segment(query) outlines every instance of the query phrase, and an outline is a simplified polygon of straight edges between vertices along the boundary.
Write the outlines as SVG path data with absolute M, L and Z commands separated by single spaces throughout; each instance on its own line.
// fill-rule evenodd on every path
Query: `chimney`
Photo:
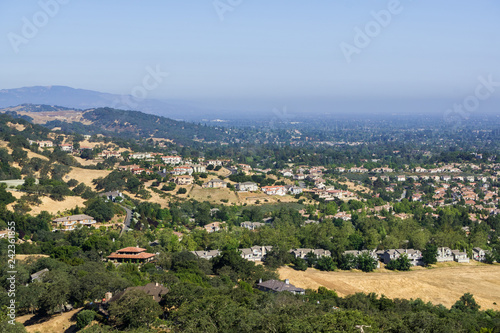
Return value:
M 262 278 L 260 278 L 259 281 L 259 283 L 262 283 Z
M 158 287 L 159 285 L 158 281 L 157 283 L 156 281 L 155 286 Z
M 289 284 L 289 279 L 285 279 L 285 284 L 289 285 L 287 284 Z

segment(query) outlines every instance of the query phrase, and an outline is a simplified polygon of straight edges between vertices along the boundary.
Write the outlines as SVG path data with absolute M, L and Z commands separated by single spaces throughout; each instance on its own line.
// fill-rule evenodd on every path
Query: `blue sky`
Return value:
M 309 1 L 287 0 L 222 0 L 218 1 L 170 0 L 134 1 L 120 0 L 67 0 L 50 16 L 43 13 L 41 3 L 50 3 L 58 0 L 23 1 L 3 0 L 0 4 L 0 88 L 12 88 L 37 85 L 64 85 L 113 93 L 130 94 L 134 86 L 141 85 L 149 66 L 170 73 L 157 87 L 148 91 L 148 97 L 154 98 L 193 101 L 213 107 L 244 108 L 266 108 L 283 105 L 301 105 L 303 110 L 336 100 L 413 99 L 461 99 L 473 92 L 480 76 L 492 75 L 500 82 L 500 2 L 463 0 L 382 1 L 328 0 Z M 356 27 L 365 33 L 368 26 L 373 28 L 368 46 L 358 47 L 348 63 L 340 45 L 355 46 Z M 376 22 L 372 12 L 388 11 L 396 7 L 385 27 Z M 23 33 L 24 17 L 32 24 L 38 18 L 40 27 L 31 37 Z M 215 7 L 215 2 L 229 10 L 223 13 L 223 21 Z

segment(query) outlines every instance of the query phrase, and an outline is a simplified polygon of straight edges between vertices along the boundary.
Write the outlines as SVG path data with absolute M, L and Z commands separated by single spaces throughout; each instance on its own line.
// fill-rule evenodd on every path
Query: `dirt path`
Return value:
M 293 270 L 289 267 L 283 267 L 278 270 L 281 279 L 289 279 L 291 283 L 298 287 L 316 289 L 320 286 L 324 286 L 330 289 L 336 290 L 340 297 L 358 292 L 383 294 L 390 298 L 421 299 L 426 302 L 430 302 L 450 307 L 465 293 L 469 292 L 473 294 L 476 300 L 481 306 L 483 310 L 488 309 L 500 310 L 500 265 L 489 265 L 472 263 L 468 264 L 458 264 L 448 267 L 442 267 L 430 269 L 418 269 L 408 272 L 394 272 L 383 269 L 378 272 L 369 273 L 344 271 L 336 272 L 323 272 L 313 269 L 309 269 L 305 272 Z
M 80 308 L 62 314 L 58 314 L 51 317 L 50 319 L 42 318 L 41 319 L 37 318 L 33 315 L 27 315 L 16 318 L 16 322 L 17 321 L 23 324 L 28 332 L 31 333 L 39 332 L 42 333 L 65 333 L 76 332 L 76 322 L 73 317 L 77 313 L 82 309 Z

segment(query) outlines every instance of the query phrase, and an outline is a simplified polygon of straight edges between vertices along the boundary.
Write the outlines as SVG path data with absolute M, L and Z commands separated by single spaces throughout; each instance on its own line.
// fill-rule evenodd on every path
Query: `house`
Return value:
M 412 265 L 414 266 L 423 264 L 423 259 L 422 254 L 419 250 L 409 249 L 391 249 L 385 251 L 383 257 L 383 261 L 386 265 L 387 264 L 391 261 L 399 258 L 402 254 L 406 254 Z
M 96 223 L 96 221 L 93 217 L 83 214 L 75 215 L 64 217 L 54 219 L 52 222 L 55 228 L 52 230 L 69 231 L 75 230 L 78 225 L 83 225 L 90 226 Z
M 472 251 L 473 257 L 474 260 L 482 262 L 485 261 L 485 257 L 486 253 L 485 251 L 478 247 L 474 247 Z
M 288 279 L 286 279 L 285 282 L 280 281 L 276 280 L 270 280 L 258 283 L 257 285 L 257 289 L 267 292 L 281 292 L 286 291 L 295 294 L 305 295 L 305 290 L 301 288 L 295 287 L 294 285 L 290 284 Z
M 198 164 L 194 165 L 192 165 L 193 171 L 195 173 L 205 173 L 206 171 L 206 166 Z
M 104 197 L 108 200 L 114 202 L 119 198 L 121 198 L 118 200 L 122 200 L 123 199 L 123 195 L 121 192 L 117 191 L 112 191 L 108 192 L 100 193 L 99 196 Z
M 41 148 L 48 148 L 53 147 L 53 142 L 51 141 L 45 140 L 47 141 L 39 141 L 29 140 L 29 143 L 30 145 L 35 144 L 39 146 Z
M 351 220 L 351 214 L 349 214 L 345 212 L 339 212 L 334 215 L 335 220 L 336 219 L 341 219 L 345 221 Z
M 158 283 L 149 283 L 144 286 L 133 287 L 129 287 L 113 296 L 107 300 L 107 303 L 112 303 L 117 301 L 123 297 L 127 293 L 134 290 L 140 290 L 144 292 L 153 298 L 153 300 L 159 303 L 162 301 L 162 297 L 169 292 L 169 289 Z
M 220 166 L 224 165 L 223 164 L 223 161 L 219 160 L 208 160 L 207 163 L 207 165 Z
M 258 191 L 259 188 L 257 184 L 253 182 L 242 182 L 244 183 L 239 183 L 235 185 L 235 187 L 238 191 L 243 192 L 247 192 L 245 191 L 251 192 Z
M 265 186 L 261 188 L 264 193 L 268 195 L 278 195 L 282 196 L 286 195 L 287 191 L 286 187 L 284 186 Z
M 208 233 L 211 233 L 216 232 L 222 229 L 225 224 L 224 222 L 214 222 L 209 224 L 208 224 L 203 227 Z
M 139 264 L 151 262 L 155 258 L 156 254 L 146 253 L 146 249 L 137 247 L 126 247 L 110 254 L 107 258 L 109 261 L 121 263 L 125 262 L 128 263 L 141 263 Z
M 213 179 L 207 182 L 202 185 L 203 188 L 227 188 L 227 183 L 219 179 Z
M 192 176 L 188 175 L 179 175 L 181 176 L 174 177 L 173 182 L 178 185 L 188 185 L 193 184 L 194 180 L 194 179 Z
M 65 152 L 72 152 L 73 150 L 73 145 L 71 144 L 61 144 L 60 147 L 61 150 Z
M 300 194 L 303 192 L 303 188 L 296 186 L 290 185 L 286 185 L 287 190 L 291 195 L 295 195 Z
M 174 167 L 173 172 L 171 172 L 175 175 L 184 175 L 186 174 L 191 175 L 193 172 L 194 171 L 192 167 L 190 166 L 177 166 L 179 167 Z
M 437 252 L 437 258 L 436 256 L 437 262 L 449 262 L 454 260 L 453 257 L 451 249 L 447 247 L 438 247 Z
M 327 250 L 319 249 L 297 248 L 299 249 L 294 249 L 290 250 L 290 253 L 296 258 L 298 258 L 305 259 L 307 254 L 312 252 L 314 254 L 319 258 L 324 257 L 331 257 L 331 252 Z
M 396 177 L 398 182 L 402 182 L 406 181 L 406 176 L 404 175 L 400 175 Z
M 258 222 L 253 222 L 248 221 L 240 223 L 240 227 L 246 228 L 250 230 L 254 230 L 258 228 L 262 227 L 266 225 L 266 223 Z
M 47 268 L 44 269 L 30 275 L 32 283 L 33 282 L 37 281 L 41 281 L 41 280 L 45 274 L 49 272 L 49 269 Z
M 268 252 L 272 250 L 272 246 L 252 246 L 254 247 L 240 249 L 241 255 L 241 257 L 247 260 L 252 261 L 262 261 Z
M 189 251 L 194 254 L 197 258 L 206 259 L 208 260 L 217 256 L 221 253 L 220 252 L 219 250 L 211 250 L 207 251 Z
M 167 164 L 172 164 L 174 165 L 182 163 L 182 158 L 179 156 L 161 156 L 162 161 Z
M 462 252 L 458 250 L 453 250 L 451 251 L 454 259 L 454 261 L 461 263 L 469 263 L 469 259 L 466 252 Z

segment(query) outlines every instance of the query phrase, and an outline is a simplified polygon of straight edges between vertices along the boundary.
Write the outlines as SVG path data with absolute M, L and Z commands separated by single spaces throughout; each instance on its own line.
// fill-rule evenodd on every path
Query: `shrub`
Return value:
M 76 325 L 78 330 L 82 329 L 88 325 L 94 320 L 96 314 L 97 313 L 92 310 L 83 310 L 77 314 L 76 320 L 77 324 Z

